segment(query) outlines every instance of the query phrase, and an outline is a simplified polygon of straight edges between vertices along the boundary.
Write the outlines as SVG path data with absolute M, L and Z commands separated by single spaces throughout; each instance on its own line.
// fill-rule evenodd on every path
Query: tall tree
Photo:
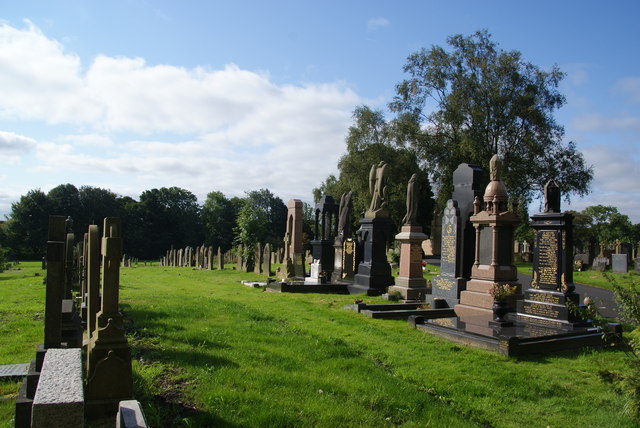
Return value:
M 500 50 L 487 31 L 479 31 L 470 36 L 456 35 L 447 38 L 451 51 L 435 45 L 428 50 L 424 48 L 408 57 L 404 70 L 410 77 L 396 85 L 397 94 L 389 109 L 397 113 L 395 124 L 399 141 L 417 149 L 439 189 L 439 202 L 448 199 L 452 189 L 452 173 L 461 162 L 478 164 L 488 171 L 489 160 L 495 152 L 501 155 L 505 169 L 503 179 L 512 195 L 526 203 L 540 195 L 546 181 L 553 178 L 560 184 L 567 200 L 571 194 L 583 195 L 588 193 L 593 174 L 592 167 L 588 166 L 573 142 L 563 143 L 564 129 L 554 119 L 553 113 L 565 103 L 565 97 L 556 89 L 564 74 L 554 65 L 548 72 L 523 60 L 520 52 Z
M 234 230 L 238 213 L 238 207 L 230 200 L 226 198 L 222 192 L 214 191 L 208 194 L 206 199 L 202 208 L 202 220 L 205 231 L 206 244 L 213 246 L 215 248 L 220 247 L 222 251 L 226 252 L 232 247 L 235 236 Z
M 176 248 L 182 248 L 186 246 L 195 246 L 203 243 L 204 237 L 200 220 L 200 209 L 195 195 L 189 191 L 178 187 L 154 189 L 145 191 L 140 195 L 139 212 L 144 233 L 143 257 L 154 258 L 159 256 L 172 246 Z
M 418 221 L 425 226 L 429 225 L 433 210 L 433 205 L 431 189 L 427 175 L 420 167 L 418 158 L 414 150 L 396 146 L 395 141 L 395 128 L 385 120 L 382 112 L 365 106 L 358 106 L 353 113 L 354 123 L 349 129 L 346 141 L 347 153 L 342 156 L 338 164 L 339 178 L 331 175 L 317 188 L 313 190 L 316 202 L 324 194 L 330 194 L 339 201 L 342 194 L 349 191 L 354 191 L 353 202 L 354 216 L 359 217 L 367 208 L 371 200 L 369 192 L 369 173 L 372 165 L 384 160 L 387 164 L 386 171 L 388 191 L 390 216 L 398 228 L 406 211 L 406 190 L 408 181 L 413 173 L 417 173 L 422 195 L 419 199 L 419 214 Z
M 49 200 L 46 194 L 39 189 L 35 189 L 20 197 L 20 200 L 12 204 L 12 211 L 8 220 L 3 226 L 4 232 L 3 236 L 7 241 L 2 243 L 2 247 L 9 249 L 9 257 L 17 259 L 31 259 L 43 257 L 46 253 L 46 245 L 48 233 L 48 217 L 50 213 Z
M 247 192 L 239 211 L 237 218 L 235 244 L 242 244 L 245 248 L 249 248 L 257 243 L 269 243 L 273 246 L 281 246 L 286 226 L 287 207 L 280 198 L 276 196 L 267 189 Z

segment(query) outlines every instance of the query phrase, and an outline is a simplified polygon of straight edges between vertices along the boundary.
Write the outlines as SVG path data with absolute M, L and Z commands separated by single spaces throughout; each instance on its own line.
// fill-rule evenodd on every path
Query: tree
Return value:
M 617 240 L 622 241 L 631 241 L 633 238 L 633 226 L 627 215 L 619 213 L 617 207 L 609 206 L 597 205 L 585 208 L 581 213 L 587 217 L 589 227 L 593 235 L 597 240 L 602 248 L 613 243 Z
M 224 194 L 218 191 L 213 191 L 208 194 L 202 209 L 202 221 L 205 231 L 205 242 L 215 248 L 220 247 L 223 252 L 227 252 L 232 247 L 235 236 L 234 230 L 236 225 L 236 218 L 238 214 L 238 207 L 230 200 L 225 197 Z
M 548 72 L 522 59 L 520 51 L 501 51 L 486 30 L 477 32 L 470 36 L 455 35 L 446 39 L 452 50 L 448 52 L 440 46 L 433 46 L 428 51 L 424 48 L 408 57 L 404 70 L 411 77 L 396 86 L 397 95 L 388 107 L 398 115 L 394 121 L 398 142 L 414 148 L 418 151 L 433 179 L 438 184 L 440 205 L 451 196 L 453 171 L 462 162 L 477 164 L 487 171 L 490 159 L 496 152 L 502 157 L 505 168 L 502 179 L 511 193 L 521 204 L 530 202 L 535 196 L 540 196 L 544 185 L 551 178 L 561 184 L 566 200 L 571 194 L 586 195 L 594 173 L 592 167 L 586 165 L 583 156 L 576 148 L 573 142 L 563 143 L 564 128 L 555 122 L 553 113 L 565 103 L 565 97 L 556 90 L 564 74 L 555 65 Z
M 7 242 L 2 242 L 2 247 L 9 249 L 9 257 L 17 259 L 38 259 L 42 257 L 46 254 L 46 245 L 48 234 L 49 200 L 46 194 L 39 189 L 31 190 L 25 195 L 21 196 L 19 201 L 12 204 L 12 210 L 8 220 L 4 225 L 4 235 Z
M 284 235 L 286 226 L 287 207 L 280 198 L 276 196 L 267 189 L 247 192 L 237 216 L 236 233 L 235 244 L 242 244 L 245 249 L 251 248 L 257 243 L 270 243 L 272 247 L 282 245 L 282 239 Z
M 172 246 L 176 248 L 183 248 L 187 246 L 195 246 L 203 243 L 204 236 L 200 219 L 200 210 L 196 196 L 187 190 L 176 187 L 167 188 L 145 190 L 141 195 L 137 213 L 140 218 L 144 239 L 141 249 L 145 258 L 157 258 Z
M 399 147 L 395 144 L 395 129 L 385 120 L 382 112 L 373 110 L 366 106 L 358 106 L 353 113 L 354 123 L 349 129 L 346 140 L 347 152 L 338 162 L 339 178 L 331 175 L 317 188 L 313 190 L 315 201 L 325 194 L 332 195 L 338 201 L 343 193 L 353 191 L 354 216 L 358 218 L 368 208 L 371 198 L 369 191 L 369 173 L 372 165 L 384 160 L 387 164 L 386 173 L 389 198 L 390 215 L 397 227 L 401 227 L 401 221 L 406 211 L 406 190 L 408 181 L 413 173 L 417 173 L 422 195 L 419 204 L 419 215 L 418 220 L 424 227 L 430 224 L 433 208 L 431 188 L 426 173 L 421 169 L 415 152 L 409 148 Z

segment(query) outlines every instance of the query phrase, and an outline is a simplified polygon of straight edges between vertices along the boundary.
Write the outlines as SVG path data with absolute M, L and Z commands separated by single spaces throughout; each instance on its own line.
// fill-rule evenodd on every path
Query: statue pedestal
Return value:
M 422 255 L 421 242 L 426 239 L 426 235 L 422 232 L 422 228 L 419 226 L 404 225 L 399 234 L 395 237 L 400 243 L 400 270 L 399 275 L 395 281 L 395 286 L 389 287 L 389 293 L 396 292 L 400 292 L 404 300 L 425 300 L 429 291 L 426 285 L 426 281 L 423 276 L 422 265 Z
M 391 268 L 386 258 L 386 247 L 389 237 L 391 226 L 391 220 L 388 218 L 364 218 L 360 220 L 362 227 L 361 233 L 363 244 L 363 260 L 358 266 L 357 274 L 355 276 L 353 284 L 348 287 L 351 294 L 381 295 L 386 291 L 387 287 L 394 284 L 394 280 L 391 274 Z

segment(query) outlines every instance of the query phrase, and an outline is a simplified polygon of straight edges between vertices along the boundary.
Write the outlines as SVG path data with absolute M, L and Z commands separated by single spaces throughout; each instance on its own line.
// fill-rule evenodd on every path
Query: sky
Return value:
M 560 87 L 568 103 L 555 113 L 557 122 L 565 127 L 565 141 L 573 141 L 595 171 L 590 195 L 574 198 L 562 207 L 579 211 L 590 205 L 614 205 L 634 223 L 640 223 L 640 30 L 638 1 L 455 1 L 226 1 L 169 1 L 141 0 L 35 1 L 23 0 L 0 4 L 0 219 L 11 213 L 11 204 L 32 189 L 48 190 L 63 183 L 100 187 L 137 199 L 143 190 L 176 186 L 192 191 L 202 204 L 210 191 L 222 191 L 227 197 L 244 196 L 245 191 L 267 188 L 285 201 L 294 197 L 312 203 L 312 191 L 330 174 L 337 174 L 337 161 L 346 152 L 345 139 L 354 108 L 362 104 L 385 111 L 395 92 L 395 85 L 407 77 L 402 69 L 408 55 L 422 48 L 446 45 L 447 36 L 487 29 L 502 49 L 521 51 L 523 59 L 548 71 L 555 63 L 567 74 Z

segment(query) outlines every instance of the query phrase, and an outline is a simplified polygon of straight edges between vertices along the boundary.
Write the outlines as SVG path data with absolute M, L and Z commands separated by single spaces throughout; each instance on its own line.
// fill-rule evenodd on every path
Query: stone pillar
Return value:
M 96 319 L 100 306 L 100 243 L 99 230 L 97 225 L 90 225 L 88 229 L 87 237 L 87 288 L 88 292 L 87 303 L 87 339 L 90 339 L 96 327 Z
M 66 237 L 65 224 L 65 218 L 62 216 L 49 216 L 48 240 L 47 245 L 47 276 L 45 306 L 44 339 L 44 348 L 59 348 L 61 344 L 61 329 L 62 317 L 61 308 L 64 295 L 65 279 L 65 241 Z M 36 368 L 39 372 L 40 367 Z
M 254 261 L 253 269 L 254 273 L 259 274 L 263 273 L 262 272 L 262 254 L 261 247 L 260 243 L 256 243 L 254 247 L 253 256 L 253 263 Z
M 400 268 L 399 275 L 395 280 L 395 286 L 389 287 L 389 293 L 396 291 L 401 293 L 404 300 L 422 301 L 426 299 L 426 295 L 429 291 L 426 285 L 426 281 L 423 276 L 422 265 L 422 253 L 421 242 L 427 237 L 422 231 L 422 227 L 417 225 L 403 225 L 400 233 L 395 236 L 396 240 L 400 242 L 400 260 L 399 264 Z
M 337 228 L 338 206 L 335 202 L 333 197 L 329 195 L 323 195 L 316 205 L 315 210 L 315 239 L 311 241 L 313 260 L 320 260 L 320 274 L 329 280 L 334 269 L 335 257 L 335 251 L 333 246 L 337 232 Z
M 86 404 L 88 416 L 93 417 L 103 416 L 115 417 L 119 401 L 131 399 L 133 394 L 130 349 L 125 336 L 122 324 L 122 316 L 118 309 L 119 295 L 119 261 L 122 251 L 121 223 L 119 218 L 105 218 L 101 250 L 103 263 L 103 279 L 102 306 L 97 318 L 97 329 L 93 334 L 87 349 Z
M 263 251 L 262 262 L 262 274 L 268 276 L 272 275 L 271 274 L 271 259 L 270 255 L 271 255 L 270 245 L 268 242 L 264 247 Z
M 223 254 L 220 247 L 218 247 L 217 254 L 217 269 L 219 270 L 223 270 L 224 268 L 224 259 Z

